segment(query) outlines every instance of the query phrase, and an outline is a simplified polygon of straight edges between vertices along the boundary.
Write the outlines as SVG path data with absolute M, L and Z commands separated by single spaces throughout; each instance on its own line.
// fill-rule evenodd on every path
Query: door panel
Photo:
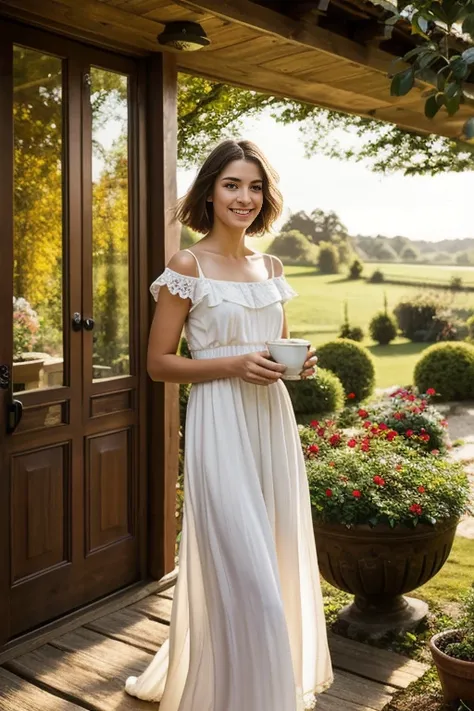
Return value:
M 10 72 L 10 82 L 0 82 L 0 124 L 14 128 L 4 147 L 14 157 L 13 186 L 7 179 L 0 184 L 0 217 L 8 229 L 1 239 L 7 241 L 2 269 L 9 272 L 0 286 L 0 327 L 12 337 L 0 346 L 0 366 L 5 366 L 0 384 L 1 478 L 5 485 L 0 519 L 9 525 L 2 528 L 1 544 L 8 558 L 0 587 L 0 602 L 8 622 L 0 623 L 0 643 L 144 577 L 144 527 L 138 525 L 138 510 L 143 510 L 146 487 L 136 444 L 139 421 L 139 379 L 133 370 L 139 359 L 129 334 L 137 316 L 137 284 L 133 273 L 138 234 L 133 217 L 137 187 L 134 158 L 136 154 L 135 109 L 131 101 L 137 82 L 136 62 L 0 20 L 0 64 Z M 5 412 L 15 398 L 23 404 L 23 416 L 15 431 L 7 435 Z

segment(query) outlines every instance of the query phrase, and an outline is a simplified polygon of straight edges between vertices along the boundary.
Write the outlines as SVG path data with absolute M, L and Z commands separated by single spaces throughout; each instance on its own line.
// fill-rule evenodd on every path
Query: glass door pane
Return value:
M 93 379 L 96 380 L 130 374 L 129 342 L 130 338 L 129 309 L 129 133 L 128 107 L 129 81 L 127 76 L 108 70 L 92 67 L 90 77 L 90 94 L 92 121 L 92 274 L 94 323 L 93 328 Z
M 62 59 L 30 49 L 14 46 L 14 256 L 13 337 L 14 349 L 13 380 L 15 392 L 38 389 L 64 384 L 63 345 L 63 114 Z

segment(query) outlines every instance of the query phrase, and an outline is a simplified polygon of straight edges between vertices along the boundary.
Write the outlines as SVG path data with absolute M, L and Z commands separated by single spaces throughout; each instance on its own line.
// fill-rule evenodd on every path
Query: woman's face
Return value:
M 238 160 L 229 163 L 218 176 L 214 185 L 213 194 L 207 199 L 213 203 L 214 215 L 214 224 L 220 223 L 231 229 L 246 230 L 255 220 L 263 206 L 263 177 L 260 167 L 254 161 Z

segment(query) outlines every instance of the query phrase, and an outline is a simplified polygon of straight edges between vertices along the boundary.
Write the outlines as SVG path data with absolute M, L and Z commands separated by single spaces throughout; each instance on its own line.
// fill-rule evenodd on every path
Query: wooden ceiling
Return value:
M 424 117 L 423 86 L 402 98 L 390 97 L 388 73 L 395 57 L 374 40 L 374 34 L 357 33 L 358 40 L 337 33 L 315 22 L 284 15 L 270 8 L 268 0 L 260 4 L 246 0 L 92 0 L 0 0 L 0 13 L 129 54 L 144 55 L 161 50 L 156 39 L 166 22 L 174 20 L 194 20 L 202 25 L 211 41 L 210 46 L 195 52 L 175 52 L 180 70 L 274 95 L 289 97 L 324 107 L 391 122 L 409 130 L 458 137 L 466 119 L 474 114 L 473 106 L 464 105 L 454 118 L 441 111 L 433 121 Z M 369 5 L 365 0 L 343 0 L 347 3 Z

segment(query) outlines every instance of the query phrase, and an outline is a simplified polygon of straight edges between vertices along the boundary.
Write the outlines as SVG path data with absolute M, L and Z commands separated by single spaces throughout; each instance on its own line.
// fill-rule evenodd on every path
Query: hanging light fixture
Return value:
M 201 25 L 197 23 L 185 21 L 174 21 L 165 24 L 165 28 L 163 32 L 159 34 L 157 38 L 159 43 L 164 46 L 171 47 L 180 51 L 195 51 L 209 45 L 210 41 Z

